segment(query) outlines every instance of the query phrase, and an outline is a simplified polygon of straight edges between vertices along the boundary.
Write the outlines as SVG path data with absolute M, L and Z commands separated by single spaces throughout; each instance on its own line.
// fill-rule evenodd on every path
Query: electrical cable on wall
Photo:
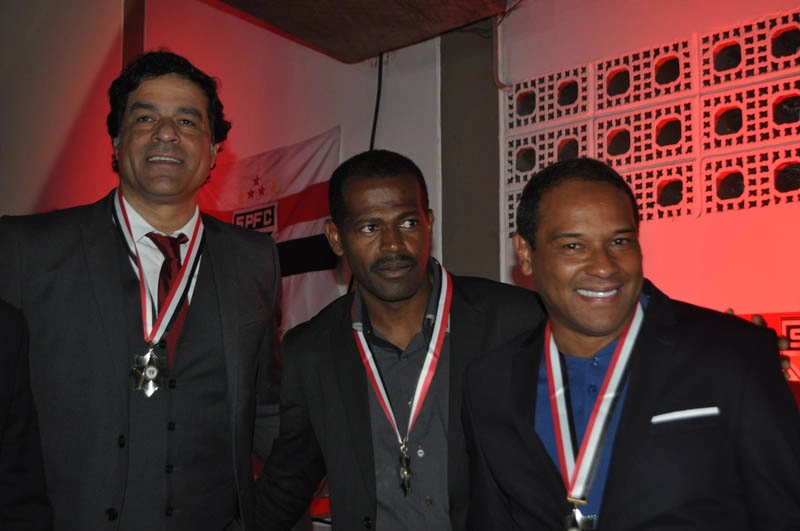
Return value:
M 383 58 L 383 52 L 378 57 L 378 68 L 377 89 L 375 107 L 371 132 L 369 147 L 370 152 L 374 149 L 374 145 L 377 122 L 379 114 L 382 82 Z

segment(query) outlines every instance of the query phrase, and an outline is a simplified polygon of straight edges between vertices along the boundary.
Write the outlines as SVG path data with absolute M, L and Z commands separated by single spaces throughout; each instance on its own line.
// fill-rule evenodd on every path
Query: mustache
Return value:
M 147 157 L 154 156 L 169 156 L 182 159 L 185 158 L 185 151 L 181 147 L 177 146 L 151 146 L 146 150 L 145 154 Z
M 407 255 L 397 254 L 399 255 L 394 255 L 383 257 L 379 259 L 370 265 L 370 271 L 374 273 L 384 269 L 394 268 L 413 267 L 417 265 L 418 261 L 412 257 Z

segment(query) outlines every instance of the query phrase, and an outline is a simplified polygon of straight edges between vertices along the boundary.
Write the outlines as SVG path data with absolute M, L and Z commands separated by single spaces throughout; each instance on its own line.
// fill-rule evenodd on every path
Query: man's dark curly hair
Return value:
M 142 81 L 169 74 L 178 75 L 194 83 L 203 90 L 208 100 L 207 114 L 210 124 L 212 144 L 224 142 L 232 124 L 224 118 L 223 105 L 217 93 L 218 85 L 217 80 L 201 71 L 183 57 L 165 50 L 159 50 L 142 54 L 133 59 L 112 83 L 108 92 L 111 109 L 107 117 L 107 128 L 112 141 L 118 138 L 128 99 L 129 94 L 138 88 Z M 113 170 L 118 171 L 115 160 Z
M 598 160 L 589 158 L 578 158 L 558 162 L 546 167 L 534 174 L 523 190 L 517 209 L 516 232 L 535 250 L 535 237 L 539 221 L 539 208 L 543 195 L 548 191 L 569 180 L 579 180 L 589 182 L 599 182 L 608 183 L 626 194 L 631 204 L 636 226 L 638 230 L 639 217 L 636 199 L 630 187 L 621 175 L 608 165 Z
M 418 166 L 407 157 L 398 153 L 386 150 L 372 150 L 357 154 L 339 165 L 333 173 L 329 183 L 328 195 L 331 218 L 336 225 L 340 227 L 347 214 L 344 193 L 345 183 L 351 179 L 363 179 L 387 177 L 393 177 L 401 175 L 409 175 L 414 177 L 419 184 L 423 211 L 427 212 L 429 205 L 428 192 L 424 177 Z

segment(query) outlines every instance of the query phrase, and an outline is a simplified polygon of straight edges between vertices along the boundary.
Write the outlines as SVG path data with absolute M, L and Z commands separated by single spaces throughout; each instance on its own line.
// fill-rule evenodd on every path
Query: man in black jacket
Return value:
M 464 529 L 469 491 L 466 453 L 460 418 L 462 374 L 467 363 L 503 340 L 535 327 L 543 315 L 534 292 L 486 280 L 451 275 L 430 256 L 433 213 L 428 207 L 427 189 L 419 168 L 406 157 L 386 150 L 359 154 L 340 165 L 330 180 L 329 197 L 332 218 L 325 230 L 333 251 L 347 260 L 358 289 L 330 304 L 311 320 L 289 331 L 280 350 L 284 368 L 281 390 L 281 430 L 257 486 L 257 518 L 261 529 L 287 531 L 308 504 L 322 477 L 327 473 L 334 529 L 441 530 Z

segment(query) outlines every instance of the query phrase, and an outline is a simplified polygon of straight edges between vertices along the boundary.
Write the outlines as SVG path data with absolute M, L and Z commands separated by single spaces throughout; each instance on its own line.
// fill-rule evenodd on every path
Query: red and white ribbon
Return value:
M 137 275 L 139 279 L 140 296 L 142 311 L 143 330 L 145 341 L 152 346 L 160 340 L 166 331 L 169 324 L 180 305 L 182 297 L 190 281 L 200 255 L 199 251 L 204 229 L 201 217 L 198 217 L 193 233 L 189 241 L 189 247 L 177 277 L 170 290 L 160 312 L 156 313 L 157 306 L 150 292 L 147 288 L 139 254 L 132 232 L 121 190 L 118 187 L 114 204 L 121 231 L 129 249 L 135 259 Z
M 367 341 L 361 330 L 354 330 L 355 337 L 364 366 L 380 404 L 395 433 L 401 446 L 406 442 L 424 402 L 428 392 L 439 361 L 441 350 L 448 327 L 452 294 L 452 281 L 448 272 L 441 265 L 441 287 L 432 337 L 428 347 L 426 357 L 417 384 L 411 408 L 409 421 L 405 438 L 402 437 L 397 426 L 394 413 Z
M 565 387 L 558 350 L 553 337 L 550 322 L 546 326 L 544 346 L 552 415 L 561 473 L 571 502 L 585 501 L 591 487 L 596 462 L 605 440 L 604 436 L 618 396 L 622 388 L 628 362 L 630 358 L 636 338 L 640 330 L 644 314 L 640 301 L 636 307 L 633 317 L 620 337 L 593 409 L 576 459 L 570 430 L 571 416 L 566 403 Z

